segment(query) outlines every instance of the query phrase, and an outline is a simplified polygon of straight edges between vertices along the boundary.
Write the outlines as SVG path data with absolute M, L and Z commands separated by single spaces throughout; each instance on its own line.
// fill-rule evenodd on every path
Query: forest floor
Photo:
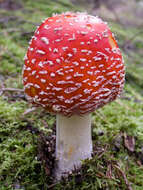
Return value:
M 143 24 L 142 20 L 143 12 L 143 5 L 142 1 L 127 0 L 126 2 L 121 0 L 121 3 L 116 3 L 112 0 L 104 1 L 97 8 L 94 3 L 88 4 L 84 0 L 80 0 L 76 5 L 67 0 L 38 0 L 34 1 L 30 0 L 0 0 L 0 190 L 46 190 L 50 189 L 59 190 L 124 190 L 143 190 L 143 92 Z M 33 34 L 36 26 L 40 24 L 42 19 L 52 15 L 52 13 L 60 13 L 66 11 L 79 11 L 77 10 L 86 11 L 92 14 L 97 14 L 107 22 L 115 35 L 124 57 L 126 68 L 126 81 L 123 93 L 121 97 L 115 101 L 92 113 L 92 135 L 94 148 L 93 159 L 84 161 L 82 168 L 78 171 L 73 172 L 67 180 L 55 183 L 51 175 L 54 162 L 55 136 L 55 117 L 39 108 L 35 108 L 26 101 L 23 90 L 22 79 L 22 75 L 23 59 L 28 46 L 28 42 Z

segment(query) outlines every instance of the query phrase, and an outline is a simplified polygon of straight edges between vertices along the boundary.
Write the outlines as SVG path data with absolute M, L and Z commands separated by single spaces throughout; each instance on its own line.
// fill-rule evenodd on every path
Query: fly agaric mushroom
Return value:
M 84 13 L 70 13 L 68 12 L 48 18 L 39 26 L 31 40 L 25 59 L 25 64 L 23 70 L 23 80 L 25 92 L 29 101 L 43 107 L 48 111 L 57 114 L 56 133 L 56 155 L 57 163 L 55 167 L 55 175 L 58 180 L 67 172 L 70 172 L 81 165 L 81 160 L 91 158 L 92 149 L 91 130 L 91 118 L 90 113 L 95 110 L 112 101 L 119 96 L 123 88 L 125 71 L 122 56 L 114 37 L 107 25 L 107 24 L 97 17 L 92 16 Z

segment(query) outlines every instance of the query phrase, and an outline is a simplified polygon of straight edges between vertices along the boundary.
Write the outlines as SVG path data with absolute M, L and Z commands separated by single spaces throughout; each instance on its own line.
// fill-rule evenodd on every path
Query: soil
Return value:
M 40 162 L 41 162 L 44 167 L 46 175 L 51 177 L 50 178 L 54 177 L 53 176 L 54 169 L 55 163 L 55 154 L 56 138 L 56 125 L 54 125 L 53 128 L 52 133 L 49 135 L 47 137 L 44 133 L 40 132 L 39 131 L 38 147 L 38 153 L 37 157 Z

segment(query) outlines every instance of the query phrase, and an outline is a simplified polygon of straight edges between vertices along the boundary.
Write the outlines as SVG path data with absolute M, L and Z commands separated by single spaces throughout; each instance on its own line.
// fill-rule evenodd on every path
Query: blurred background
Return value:
M 142 178 L 143 174 L 143 0 L 0 0 L 0 189 L 3 190 L 23 189 L 27 190 L 68 189 L 66 190 L 75 189 L 100 189 L 143 190 L 143 182 Z M 82 174 L 77 174 L 67 182 L 54 184 L 50 177 L 52 168 L 53 158 L 46 156 L 50 154 L 46 148 L 47 136 L 53 133 L 53 126 L 55 122 L 55 118 L 41 109 L 28 104 L 24 95 L 22 81 L 22 75 L 23 59 L 28 47 L 28 43 L 36 28 L 40 24 L 43 19 L 50 16 L 54 13 L 60 13 L 66 11 L 81 11 L 98 16 L 108 23 L 117 40 L 125 61 L 126 69 L 126 81 L 123 94 L 118 100 L 96 111 L 92 114 L 93 136 L 93 143 L 94 141 L 96 159 L 86 163 L 86 169 L 82 170 Z

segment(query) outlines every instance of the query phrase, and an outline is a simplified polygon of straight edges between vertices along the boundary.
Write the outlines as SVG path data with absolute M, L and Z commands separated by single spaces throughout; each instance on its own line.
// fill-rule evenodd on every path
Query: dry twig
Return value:
M 25 111 L 25 112 L 21 115 L 24 116 L 36 110 L 38 108 L 34 107 L 32 108 L 30 108 Z
M 127 187 L 128 190 L 133 190 L 130 183 L 129 182 L 125 174 L 118 165 L 113 165 L 119 172 L 123 178 Z
M 8 91 L 13 92 L 24 92 L 24 90 L 22 89 L 10 88 L 4 88 L 0 89 L 0 91 L 4 92 Z

